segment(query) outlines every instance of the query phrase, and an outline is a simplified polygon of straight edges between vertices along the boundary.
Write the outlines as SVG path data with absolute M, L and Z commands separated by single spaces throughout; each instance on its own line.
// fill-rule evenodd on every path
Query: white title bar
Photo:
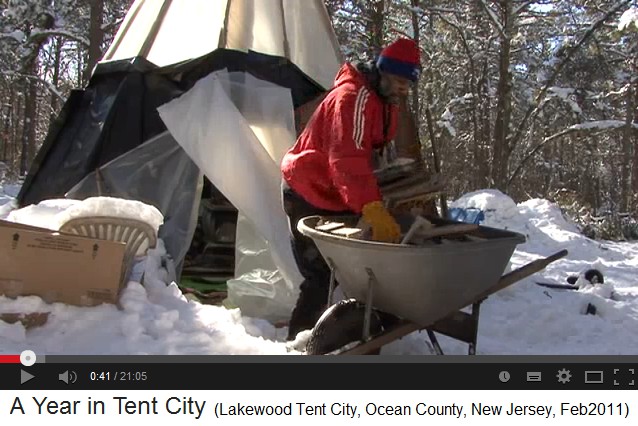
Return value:
M 135 425 L 158 419 L 169 422 L 179 420 L 179 425 L 218 424 L 275 424 L 279 426 L 297 424 L 331 426 L 343 424 L 387 425 L 389 420 L 401 422 L 401 425 L 446 424 L 467 424 L 493 426 L 518 424 L 573 424 L 577 421 L 579 426 L 590 424 L 626 424 L 638 414 L 635 391 L 419 391 L 255 391 L 176 391 L 87 391 L 69 390 L 65 391 L 4 391 L 0 393 L 0 424 L 16 424 L 43 421 L 49 426 L 92 425 L 112 425 L 115 420 L 118 426 Z

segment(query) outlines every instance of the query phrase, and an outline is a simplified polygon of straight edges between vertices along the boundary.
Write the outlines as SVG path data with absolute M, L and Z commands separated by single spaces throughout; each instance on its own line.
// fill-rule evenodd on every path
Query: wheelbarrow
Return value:
M 331 269 L 328 309 L 324 312 L 313 330 L 305 352 L 312 355 L 327 354 L 364 354 L 377 353 L 382 346 L 418 330 L 426 330 L 436 353 L 443 354 L 434 332 L 443 334 L 468 344 L 468 354 L 473 355 L 476 351 L 480 304 L 489 296 L 530 275 L 543 269 L 550 263 L 567 255 L 567 251 L 563 250 L 543 259 L 536 260 L 502 276 L 517 245 L 526 241 L 523 235 L 512 231 L 436 218 L 425 220 L 419 217 L 410 224 L 401 245 L 365 240 L 357 226 L 358 216 L 329 217 L 311 216 L 302 219 L 298 224 L 299 231 L 313 240 Z M 410 244 L 410 239 L 416 240 L 418 226 L 426 222 L 431 225 L 417 245 Z M 337 281 L 347 299 L 333 304 L 333 294 Z

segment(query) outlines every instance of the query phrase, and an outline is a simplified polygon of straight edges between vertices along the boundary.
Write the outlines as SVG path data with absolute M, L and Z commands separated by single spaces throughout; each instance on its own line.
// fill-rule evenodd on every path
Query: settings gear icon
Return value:
M 571 380 L 571 375 L 570 370 L 569 370 L 562 368 L 564 369 L 559 370 L 556 376 L 558 381 L 559 382 L 563 384 L 567 383 Z

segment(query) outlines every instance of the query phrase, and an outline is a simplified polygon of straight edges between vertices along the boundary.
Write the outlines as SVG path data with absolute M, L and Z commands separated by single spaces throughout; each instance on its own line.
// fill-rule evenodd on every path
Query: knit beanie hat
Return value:
M 383 72 L 397 75 L 408 79 L 414 82 L 418 79 L 421 71 L 420 60 L 420 54 L 418 46 L 414 40 L 405 38 L 401 38 L 393 42 L 382 50 L 376 64 L 378 69 Z

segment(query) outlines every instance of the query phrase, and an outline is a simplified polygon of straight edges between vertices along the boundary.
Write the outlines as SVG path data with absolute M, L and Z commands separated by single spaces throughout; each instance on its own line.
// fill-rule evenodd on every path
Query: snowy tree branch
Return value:
M 563 60 L 557 65 L 553 72 L 539 92 L 534 101 L 527 110 L 517 129 L 516 133 L 512 138 L 510 144 L 512 148 L 517 145 L 527 127 L 527 123 L 538 115 L 541 109 L 542 101 L 546 96 L 549 89 L 554 83 L 563 69 L 572 58 L 578 50 L 581 47 L 592 37 L 596 30 L 602 26 L 607 20 L 625 6 L 633 0 L 622 0 L 611 9 L 602 17 L 592 25 L 575 45 L 568 49 L 567 53 Z
M 470 64 L 470 72 L 473 78 L 474 76 L 474 72 L 475 68 L 474 63 L 474 59 L 471 50 L 464 33 L 460 26 L 452 22 L 445 17 L 439 14 L 439 18 L 445 23 L 451 27 L 456 30 L 460 38 L 464 49 L 468 57 Z
M 525 2 L 518 6 L 513 9 L 513 14 L 516 15 L 517 15 L 523 11 L 529 6 L 532 4 L 538 3 L 537 2 L 537 0 L 529 0 Z
M 28 42 L 32 42 L 37 40 L 51 36 L 60 36 L 79 43 L 84 47 L 87 48 L 90 46 L 90 42 L 85 38 L 61 29 L 52 29 L 50 30 L 42 30 L 37 32 L 33 32 L 28 38 Z
M 53 84 L 37 76 L 29 75 L 23 73 L 19 73 L 11 71 L 0 71 L 0 75 L 12 76 L 16 76 L 22 78 L 36 81 L 41 84 L 60 100 L 64 102 L 66 98 Z
M 480 3 L 483 7 L 487 13 L 488 16 L 496 28 L 502 38 L 506 38 L 502 24 L 499 22 L 497 17 L 487 4 L 486 5 L 485 0 L 480 0 Z
M 538 153 L 539 150 L 548 143 L 566 135 L 577 132 L 594 133 L 615 130 L 627 126 L 626 122 L 618 120 L 603 120 L 576 124 L 569 127 L 544 139 L 525 156 L 521 161 L 510 177 L 507 182 L 508 187 L 519 174 L 525 164 Z M 638 130 L 638 123 L 631 123 L 631 127 L 636 130 Z
M 7 39 L 12 40 L 12 41 L 17 43 L 21 43 L 21 41 L 15 33 L 0 33 L 0 39 Z

